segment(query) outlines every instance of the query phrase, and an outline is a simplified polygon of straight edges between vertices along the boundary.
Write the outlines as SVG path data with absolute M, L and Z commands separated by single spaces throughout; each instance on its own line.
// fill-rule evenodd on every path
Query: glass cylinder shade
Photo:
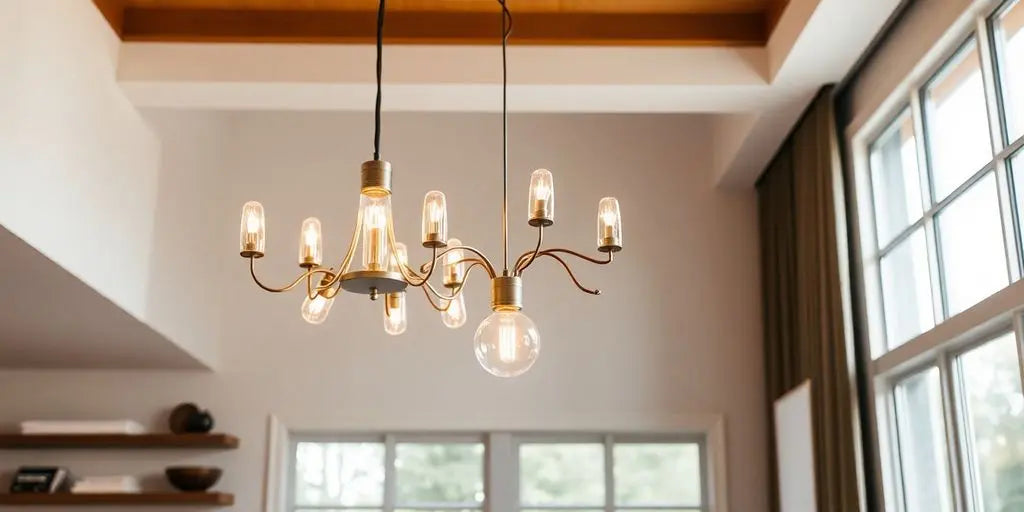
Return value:
M 391 335 L 399 335 L 405 332 L 407 327 L 407 314 L 405 300 L 405 292 L 387 294 L 385 298 L 384 319 L 384 324 L 385 332 Z
M 460 292 L 455 298 L 448 301 L 447 309 L 441 312 L 442 321 L 445 326 L 452 329 L 456 329 L 464 325 L 467 319 L 467 314 L 464 297 L 464 294 Z
M 371 197 L 364 194 L 360 195 L 360 205 L 362 221 L 362 258 L 364 270 L 377 271 L 385 271 L 389 266 L 390 255 L 387 230 L 391 222 L 391 207 L 390 196 Z
M 446 199 L 444 194 L 439 191 L 432 191 L 427 193 L 424 199 L 422 219 L 422 242 L 425 247 L 442 247 L 446 245 L 447 237 L 447 222 Z
M 301 309 L 301 313 L 304 320 L 309 323 L 316 325 L 321 324 L 325 321 L 334 302 L 335 298 L 327 298 L 319 293 L 313 300 L 307 296 L 304 300 Z
M 320 222 L 316 217 L 311 217 L 304 220 L 300 232 L 300 242 L 299 247 L 298 262 L 300 266 L 305 267 L 319 266 L 323 260 L 323 242 Z
M 597 243 L 600 251 L 607 252 L 620 250 L 622 245 L 622 235 L 621 218 L 618 201 L 612 197 L 606 197 L 599 202 Z
M 444 255 L 443 276 L 443 283 L 445 287 L 454 288 L 461 284 L 464 280 L 466 263 L 460 261 L 464 259 L 464 251 L 460 249 L 452 249 Z M 447 242 L 450 247 L 462 246 L 462 242 L 456 238 L 452 238 Z
M 531 176 L 528 211 L 529 213 L 529 224 L 535 226 L 547 226 L 553 224 L 554 206 L 554 192 L 552 175 L 547 169 L 538 169 L 533 172 Z
M 401 273 L 401 269 L 400 266 L 408 266 L 408 253 L 406 245 L 400 242 L 397 242 L 394 248 L 394 257 L 389 259 L 388 270 L 397 273 Z
M 474 344 L 477 360 L 486 371 L 498 377 L 513 377 L 523 374 L 533 366 L 539 354 L 540 346 L 540 338 L 538 330 L 532 320 L 519 311 L 498 310 L 486 318 L 477 329 L 474 339 Z
M 265 251 L 265 220 L 263 207 L 260 202 L 250 201 L 243 205 L 241 216 L 240 237 L 240 253 L 245 257 L 254 256 L 258 257 L 263 255 Z

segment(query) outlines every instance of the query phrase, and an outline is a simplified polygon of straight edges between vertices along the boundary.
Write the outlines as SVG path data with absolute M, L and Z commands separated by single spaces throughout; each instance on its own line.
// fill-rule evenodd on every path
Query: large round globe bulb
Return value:
M 500 377 L 515 377 L 524 373 L 532 367 L 538 357 L 540 348 L 540 336 L 535 324 L 525 315 L 518 311 L 499 310 L 494 312 L 481 323 L 476 332 L 474 342 L 476 357 L 483 368 L 493 375 Z

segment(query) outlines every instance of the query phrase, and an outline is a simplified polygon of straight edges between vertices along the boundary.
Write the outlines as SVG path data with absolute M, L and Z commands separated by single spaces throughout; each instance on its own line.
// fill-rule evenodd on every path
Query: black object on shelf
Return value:
M 19 468 L 12 480 L 10 490 L 11 494 L 30 493 L 41 493 L 48 494 L 69 490 L 71 479 L 70 473 L 66 468 L 56 467 L 32 467 L 24 466 Z

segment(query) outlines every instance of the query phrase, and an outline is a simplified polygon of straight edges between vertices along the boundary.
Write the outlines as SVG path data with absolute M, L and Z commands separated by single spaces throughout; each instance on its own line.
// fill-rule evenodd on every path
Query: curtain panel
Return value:
M 816 478 L 817 509 L 821 512 L 860 511 L 854 401 L 855 371 L 848 339 L 844 301 L 843 263 L 839 254 L 839 237 L 846 237 L 843 186 L 832 87 L 821 90 L 757 183 L 761 249 L 766 389 L 766 406 L 769 418 L 774 418 L 774 401 L 807 379 L 811 380 L 814 461 Z M 769 420 L 769 463 L 771 511 L 779 511 L 779 504 L 774 422 Z

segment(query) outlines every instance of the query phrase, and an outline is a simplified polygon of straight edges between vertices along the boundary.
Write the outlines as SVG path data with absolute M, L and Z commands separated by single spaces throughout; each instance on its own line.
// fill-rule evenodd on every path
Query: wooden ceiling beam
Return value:
M 595 13 L 567 12 L 520 12 L 514 14 L 514 30 L 510 42 L 514 44 L 546 45 L 705 46 L 759 46 L 765 44 L 769 31 L 766 12 L 735 13 Z M 127 6 L 123 11 L 121 35 L 125 41 L 319 43 L 340 43 L 357 44 L 372 43 L 375 38 L 375 13 L 371 11 L 259 10 L 245 9 L 147 8 Z M 385 37 L 388 44 L 496 44 L 501 20 L 497 13 L 462 11 L 397 11 L 388 13 Z

